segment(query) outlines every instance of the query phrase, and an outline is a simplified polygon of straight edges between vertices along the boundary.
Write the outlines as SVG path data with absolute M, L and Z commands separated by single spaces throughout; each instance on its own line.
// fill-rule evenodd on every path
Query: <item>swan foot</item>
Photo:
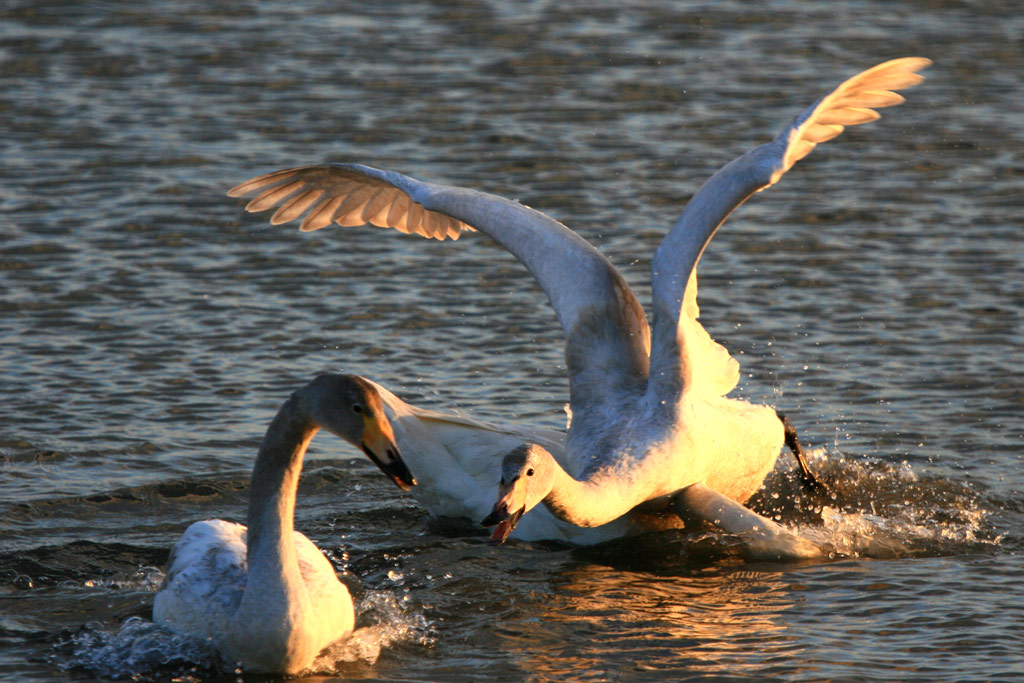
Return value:
M 795 429 L 784 414 L 775 411 L 784 428 L 784 437 L 786 446 L 790 449 L 798 463 L 801 476 L 801 481 L 806 490 L 812 494 L 823 495 L 835 501 L 837 496 L 825 482 L 812 471 L 804 454 Z
M 748 509 L 724 495 L 701 484 L 694 484 L 677 493 L 671 500 L 671 509 L 684 520 L 697 520 L 707 522 L 741 539 L 743 556 L 752 561 L 797 561 L 823 558 L 827 554 L 813 542 L 804 539 L 778 524 Z

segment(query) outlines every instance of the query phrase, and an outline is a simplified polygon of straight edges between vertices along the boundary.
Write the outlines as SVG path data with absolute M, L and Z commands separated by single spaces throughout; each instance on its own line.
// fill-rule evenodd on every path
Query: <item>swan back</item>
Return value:
M 214 643 L 228 667 L 240 664 L 247 671 L 282 673 L 297 673 L 307 668 L 322 649 L 352 631 L 355 618 L 353 603 L 347 588 L 337 580 L 333 567 L 320 550 L 303 534 L 296 532 L 293 538 L 295 557 L 301 579 L 303 598 L 292 595 L 285 610 L 276 607 L 270 595 L 248 581 L 249 567 L 246 557 L 247 529 L 245 525 L 214 519 L 192 523 L 175 545 L 168 562 L 164 580 L 154 599 L 152 620 L 177 632 Z M 243 610 L 243 597 L 251 597 Z
M 500 463 L 503 455 L 524 442 L 539 443 L 563 460 L 565 456 L 565 432 L 535 427 L 530 428 L 509 424 L 498 424 L 453 414 L 426 409 L 406 403 L 382 386 L 374 383 L 394 430 L 396 442 L 418 483 L 410 492 L 433 516 L 478 519 L 492 506 L 494 491 L 500 477 Z
M 562 467 L 567 467 L 565 432 L 540 427 L 479 420 L 467 416 L 428 409 L 405 402 L 383 386 L 367 379 L 379 393 L 403 458 L 418 482 L 410 492 L 434 518 L 466 520 L 476 524 L 493 508 L 495 491 L 501 476 L 501 464 L 503 455 L 527 442 L 545 448 Z M 580 527 L 557 518 L 545 506 L 537 506 L 524 515 L 512 536 L 522 540 L 554 540 L 586 545 L 624 536 L 635 532 L 633 520 L 624 518 L 597 528 Z

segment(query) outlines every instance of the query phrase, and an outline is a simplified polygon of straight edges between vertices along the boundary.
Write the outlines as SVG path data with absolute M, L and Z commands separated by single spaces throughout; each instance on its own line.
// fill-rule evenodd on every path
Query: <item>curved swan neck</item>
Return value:
M 301 408 L 301 400 L 294 394 L 281 408 L 269 426 L 262 443 L 251 476 L 248 517 L 247 556 L 250 572 L 257 571 L 264 566 L 279 571 L 293 564 L 297 570 L 293 540 L 295 499 L 304 455 L 319 426 L 311 421 Z
M 598 482 L 591 479 L 581 481 L 574 478 L 552 459 L 552 483 L 551 490 L 543 500 L 544 505 L 558 518 L 575 525 L 583 527 L 596 527 L 615 520 L 634 506 L 623 494 L 623 490 L 612 481 Z

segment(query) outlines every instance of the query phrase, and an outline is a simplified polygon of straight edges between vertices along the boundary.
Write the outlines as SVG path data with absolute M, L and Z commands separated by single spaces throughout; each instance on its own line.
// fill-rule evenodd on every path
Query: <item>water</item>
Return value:
M 19 681 L 215 675 L 205 654 L 154 630 L 147 617 L 168 549 L 190 520 L 243 515 L 249 466 L 266 423 L 287 394 L 322 370 L 354 371 L 378 380 L 410 401 L 495 418 L 562 427 L 565 396 L 560 335 L 543 294 L 514 260 L 478 234 L 443 245 L 369 228 L 302 233 L 245 215 L 225 189 L 257 173 L 306 162 L 356 161 L 515 197 L 568 223 L 610 256 L 646 302 L 649 258 L 685 200 L 722 162 L 771 136 L 794 114 L 845 77 L 886 58 L 921 54 L 937 61 L 906 104 L 822 147 L 730 219 L 702 261 L 701 303 L 705 324 L 743 363 L 741 395 L 783 408 L 845 495 L 845 508 L 795 509 L 784 467 L 756 503 L 835 551 L 835 560 L 794 566 L 743 563 L 729 538 L 670 535 L 585 550 L 536 543 L 491 547 L 483 538 L 439 528 L 352 449 L 325 435 L 313 441 L 296 521 L 330 555 L 376 636 L 326 668 L 342 678 L 493 680 L 1018 680 L 1024 673 L 1024 568 L 1022 271 L 1020 202 L 1024 188 L 1022 94 L 1024 16 L 1012 2 L 706 3 L 360 3 L 84 3 L 7 2 L 0 12 L 0 310 L 0 678 Z

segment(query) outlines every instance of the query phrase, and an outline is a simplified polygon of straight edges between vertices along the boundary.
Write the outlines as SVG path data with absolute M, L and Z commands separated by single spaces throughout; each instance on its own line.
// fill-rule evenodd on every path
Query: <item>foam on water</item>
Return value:
M 161 680 L 208 676 L 239 671 L 237 665 L 222 658 L 212 643 L 175 633 L 143 617 L 127 617 L 116 631 L 99 622 L 91 622 L 68 634 L 55 647 L 54 659 L 61 669 L 108 679 Z M 373 665 L 384 649 L 400 643 L 411 643 L 429 646 L 435 637 L 426 618 L 411 607 L 409 596 L 400 597 L 381 591 L 369 591 L 357 604 L 357 628 L 350 636 L 331 645 L 319 655 L 307 673 L 326 674 L 336 673 L 347 664 Z
M 956 553 L 994 551 L 1003 538 L 989 523 L 990 511 L 983 506 L 980 496 L 969 485 L 939 476 L 922 476 L 907 462 L 896 464 L 850 458 L 837 451 L 815 449 L 807 454 L 812 467 L 828 484 L 834 495 L 833 499 L 799 513 L 800 519 L 793 526 L 798 533 L 824 548 L 833 559 L 850 557 L 885 558 L 946 555 Z M 776 520 L 785 521 L 786 513 L 776 512 Z
M 172 632 L 148 620 L 138 617 L 129 617 L 116 632 L 111 632 L 102 623 L 92 622 L 83 626 L 55 647 L 59 653 L 57 665 L 64 670 L 83 673 L 100 678 L 118 679 L 131 678 L 137 680 L 148 678 L 153 680 L 175 678 L 191 675 L 213 674 L 225 666 L 214 647 L 208 643 Z

